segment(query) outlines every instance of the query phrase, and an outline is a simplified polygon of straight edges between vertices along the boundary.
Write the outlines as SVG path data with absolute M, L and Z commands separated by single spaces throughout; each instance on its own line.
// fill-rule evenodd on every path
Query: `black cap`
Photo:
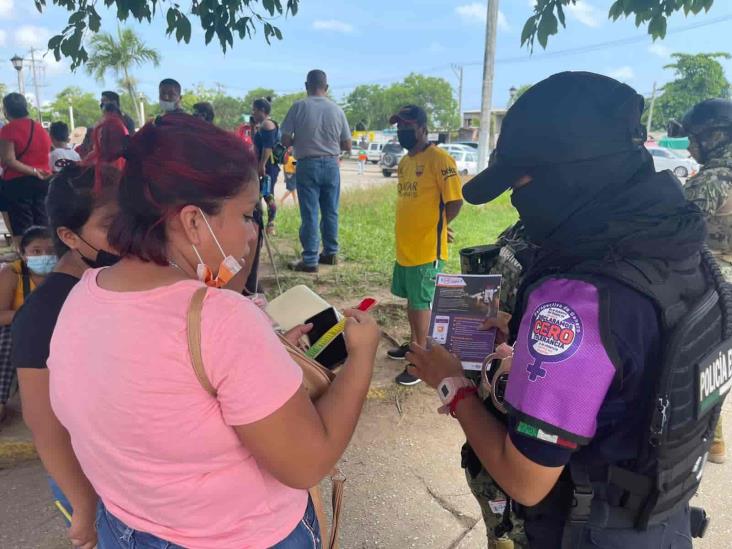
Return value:
M 552 76 L 538 83 L 525 92 L 508 111 L 502 123 L 497 145 L 491 156 L 490 166 L 466 184 L 463 189 L 464 198 L 473 205 L 491 201 L 508 189 L 520 178 L 543 166 L 578 162 L 638 149 L 643 146 L 646 138 L 645 127 L 639 122 L 645 100 L 632 87 L 605 76 L 587 72 L 563 72 Z
M 424 109 L 415 105 L 407 105 L 400 108 L 398 112 L 390 117 L 389 122 L 391 125 L 396 124 L 401 121 L 403 122 L 415 124 L 419 126 L 427 126 L 427 115 Z

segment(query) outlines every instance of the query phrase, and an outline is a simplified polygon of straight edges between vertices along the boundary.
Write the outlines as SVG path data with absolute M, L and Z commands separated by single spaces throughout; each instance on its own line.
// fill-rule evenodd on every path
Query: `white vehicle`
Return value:
M 368 161 L 374 164 L 378 164 L 379 160 L 380 160 L 382 151 L 385 143 L 369 143 L 366 150 L 368 159 Z
M 442 143 L 437 146 L 451 154 L 454 152 L 475 152 L 475 149 L 468 145 L 463 144 L 451 143 Z
M 659 147 L 648 147 L 647 149 L 652 156 L 656 171 L 671 170 L 678 178 L 686 178 L 694 176 L 699 170 L 699 165 L 693 158 L 685 157 L 683 153 L 670 149 Z
M 476 175 L 478 171 L 478 155 L 473 148 L 469 148 L 469 150 L 462 150 L 454 152 L 450 152 L 450 156 L 456 161 L 458 173 L 462 175 Z

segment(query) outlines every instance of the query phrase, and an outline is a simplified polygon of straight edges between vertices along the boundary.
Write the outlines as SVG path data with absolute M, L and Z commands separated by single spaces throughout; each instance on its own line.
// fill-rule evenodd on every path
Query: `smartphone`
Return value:
M 325 333 L 338 323 L 339 319 L 334 308 L 330 307 L 311 317 L 305 320 L 305 324 L 313 323 L 313 327 L 307 335 L 309 341 L 311 345 L 318 341 Z M 343 363 L 347 357 L 347 350 L 344 335 L 341 333 L 331 342 L 326 347 L 315 359 L 326 368 L 333 369 Z

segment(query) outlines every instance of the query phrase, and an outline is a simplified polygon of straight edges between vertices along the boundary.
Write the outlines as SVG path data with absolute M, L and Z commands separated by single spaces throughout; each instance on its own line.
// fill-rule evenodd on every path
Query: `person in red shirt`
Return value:
M 41 124 L 33 120 L 29 116 L 27 103 L 25 97 L 17 93 L 10 93 L 3 98 L 3 110 L 9 122 L 0 129 L 0 159 L 3 169 L 3 193 L 5 197 L 13 235 L 16 240 L 32 225 L 46 226 L 47 222 L 44 202 L 47 190 L 47 179 L 51 176 L 50 161 L 51 139 Z

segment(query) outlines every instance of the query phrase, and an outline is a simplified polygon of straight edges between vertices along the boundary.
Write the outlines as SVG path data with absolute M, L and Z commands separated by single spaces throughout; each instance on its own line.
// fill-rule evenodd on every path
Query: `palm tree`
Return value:
M 95 77 L 98 81 L 103 82 L 106 71 L 112 71 L 132 100 L 138 120 L 143 124 L 142 114 L 139 110 L 134 78 L 130 74 L 130 69 L 134 66 L 140 66 L 151 61 L 155 66 L 159 66 L 160 56 L 157 50 L 150 48 L 129 28 L 121 29 L 118 26 L 116 39 L 111 33 L 104 32 L 94 35 L 90 41 L 90 52 L 86 67 L 87 72 Z

